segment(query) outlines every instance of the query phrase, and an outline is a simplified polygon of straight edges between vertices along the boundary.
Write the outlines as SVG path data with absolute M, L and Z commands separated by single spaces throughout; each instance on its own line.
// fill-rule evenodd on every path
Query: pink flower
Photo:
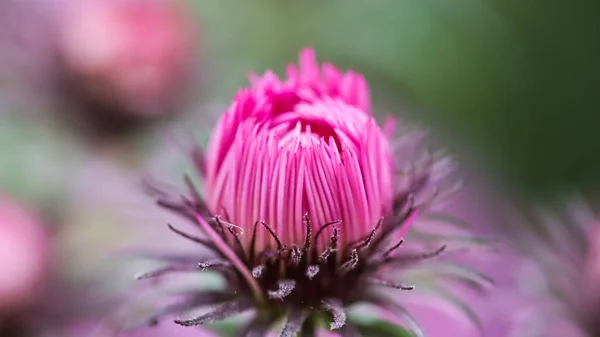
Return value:
M 440 194 L 433 188 L 447 175 L 449 162 L 428 155 L 421 145 L 421 136 L 408 133 L 392 144 L 393 121 L 380 128 L 371 113 L 367 83 L 362 75 L 349 71 L 343 74 L 327 62 L 320 68 L 311 49 L 301 51 L 299 68 L 289 65 L 287 79 L 281 80 L 270 71 L 261 77 L 251 75 L 251 87 L 241 89 L 218 123 L 211 138 L 205 159 L 200 149 L 194 148 L 192 155 L 205 184 L 205 198 L 198 193 L 190 178 L 186 177 L 190 195 L 172 194 L 153 187 L 159 204 L 193 221 L 208 238 L 200 238 L 170 226 L 179 235 L 207 247 L 215 253 L 216 258 L 200 262 L 189 257 L 164 257 L 169 265 L 142 275 L 142 279 L 158 277 L 172 272 L 196 272 L 210 269 L 222 274 L 227 284 L 226 290 L 217 294 L 201 291 L 191 296 L 184 309 L 167 310 L 167 314 L 218 303 L 205 315 L 180 319 L 175 322 L 188 327 L 206 324 L 248 311 L 254 311 L 255 316 L 244 329 L 256 335 L 266 335 L 281 318 L 286 322 L 279 336 L 292 336 L 303 329 L 311 329 L 326 316 L 330 328 L 344 335 L 352 334 L 358 324 L 348 323 L 346 308 L 362 302 L 382 307 L 411 322 L 412 318 L 401 305 L 377 289 L 411 290 L 415 288 L 391 278 L 398 269 L 410 268 L 443 252 L 446 246 L 426 247 L 427 251 L 396 254 L 408 229 L 417 215 L 426 212 Z
M 340 243 L 344 244 L 361 239 L 370 232 L 381 217 L 391 211 L 394 194 L 394 168 L 389 136 L 378 126 L 370 112 L 368 87 L 363 76 L 350 71 L 344 74 L 328 63 L 319 68 L 312 50 L 306 49 L 300 55 L 300 69 L 288 66 L 288 79 L 282 81 L 270 71 L 261 77 L 252 76 L 252 87 L 239 91 L 233 103 L 217 124 L 209 145 L 206 162 L 207 199 L 212 214 L 227 214 L 227 221 L 249 230 L 257 220 L 265 220 L 284 243 L 302 245 L 306 236 L 302 217 L 307 213 L 314 231 L 328 222 L 340 220 Z M 268 232 L 262 231 L 256 237 L 257 246 L 268 248 L 274 245 Z M 318 243 L 323 248 L 328 244 L 329 238 L 324 235 Z M 250 243 L 249 235 L 243 237 L 246 245 Z
M 588 258 L 586 262 L 585 272 L 587 281 L 592 285 L 595 284 L 600 285 L 600 221 L 596 220 L 597 221 L 592 221 L 591 227 L 588 239 Z M 598 286 L 593 290 L 595 298 L 596 296 L 600 301 L 600 286 Z
M 33 215 L 12 201 L 0 196 L 0 271 L 0 313 L 7 311 L 16 311 L 29 305 L 34 300 L 39 286 L 44 277 L 47 266 L 48 242 L 43 229 L 38 219 Z
M 80 109 L 93 112 L 98 120 L 108 123 L 111 118 L 113 123 L 159 116 L 173 110 L 182 96 L 191 69 L 194 38 L 191 19 L 180 1 L 161 0 L 153 1 L 87 0 L 79 1 L 67 0 L 66 12 L 58 23 L 57 51 L 64 73 L 67 94 L 78 99 L 84 106 Z
M 527 262 L 526 268 L 520 268 L 522 275 L 516 274 L 521 288 L 529 289 L 527 293 L 521 289 L 522 305 L 529 307 L 530 314 L 527 321 L 531 325 L 532 321 L 538 328 L 541 335 L 582 336 L 599 336 L 600 326 L 598 319 L 600 312 L 600 291 L 597 265 L 599 256 L 598 243 L 599 223 L 591 207 L 582 198 L 574 198 L 566 201 L 564 198 L 552 203 L 540 204 L 521 204 L 515 209 L 503 212 L 505 217 L 498 220 L 512 225 L 511 243 L 516 251 L 521 252 L 520 263 Z M 508 267 L 515 274 L 514 266 L 520 261 L 516 260 Z

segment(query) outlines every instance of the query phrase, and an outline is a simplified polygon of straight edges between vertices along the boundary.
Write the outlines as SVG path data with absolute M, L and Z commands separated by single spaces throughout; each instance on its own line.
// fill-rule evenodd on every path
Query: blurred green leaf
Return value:
M 596 97 L 600 79 L 598 63 L 600 41 L 594 33 L 600 27 L 594 11 L 583 1 L 575 1 L 568 6 L 557 0 L 535 3 L 494 0 L 468 0 L 450 3 L 443 0 L 375 0 L 371 1 L 343 0 L 290 2 L 286 1 L 258 0 L 248 4 L 232 0 L 218 1 L 194 0 L 206 34 L 206 47 L 215 63 L 216 79 L 211 86 L 214 96 L 230 99 L 236 88 L 245 83 L 246 72 L 250 70 L 261 72 L 270 67 L 281 74 L 285 64 L 296 60 L 296 53 L 303 46 L 315 46 L 320 60 L 330 60 L 342 68 L 351 67 L 365 73 L 371 85 L 375 103 L 385 102 L 385 113 L 408 114 L 402 102 L 408 100 L 420 107 L 411 114 L 437 127 L 438 132 L 475 152 L 489 164 L 488 168 L 520 190 L 544 193 L 558 188 L 574 186 L 588 190 L 599 187 L 600 147 L 595 130 L 600 123 L 599 105 Z
M 212 323 L 208 325 L 209 328 L 217 332 L 218 336 L 225 337 L 232 337 L 237 336 L 244 326 L 245 322 L 237 317 L 232 318 L 221 321 Z
M 369 322 L 362 322 L 356 323 L 357 328 L 362 335 L 372 337 L 388 337 L 392 336 L 397 337 L 415 337 L 404 328 L 400 326 L 385 321 L 379 320 L 374 320 Z

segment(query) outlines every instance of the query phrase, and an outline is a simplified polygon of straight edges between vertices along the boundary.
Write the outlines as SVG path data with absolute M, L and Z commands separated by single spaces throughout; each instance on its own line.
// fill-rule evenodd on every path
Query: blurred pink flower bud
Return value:
M 177 104 L 185 87 L 192 60 L 194 36 L 192 22 L 182 2 L 169 0 L 81 0 L 71 2 L 65 17 L 59 22 L 59 36 L 58 51 L 74 90 L 79 90 L 91 103 L 104 107 L 100 113 L 109 114 L 123 114 L 122 118 L 142 118 L 163 115 L 170 112 Z M 108 118 L 116 116 L 103 116 Z
M 10 200 L 0 197 L 0 312 L 18 310 L 30 303 L 34 298 L 47 266 L 48 243 L 43 228 L 36 217 Z

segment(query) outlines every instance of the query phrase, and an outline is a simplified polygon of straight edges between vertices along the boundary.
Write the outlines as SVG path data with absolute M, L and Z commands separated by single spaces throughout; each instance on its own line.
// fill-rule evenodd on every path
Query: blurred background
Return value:
M 593 202 L 600 186 L 600 143 L 596 138 L 600 120 L 598 93 L 600 86 L 600 24 L 596 14 L 597 4 L 583 0 L 531 2 L 499 0 L 370 0 L 287 1 L 277 0 L 144 0 L 2 0 L 0 7 L 0 193 L 11 213 L 25 213 L 23 222 L 41 224 L 42 232 L 28 236 L 48 243 L 28 243 L 49 261 L 32 263 L 32 275 L 45 273 L 40 287 L 71 291 L 81 286 L 89 296 L 75 296 L 78 302 L 65 307 L 109 307 L 120 291 L 144 265 L 114 260 L 109 253 L 133 245 L 170 243 L 163 239 L 165 218 L 142 192 L 140 181 L 146 174 L 177 182 L 181 174 L 192 168 L 184 152 L 190 141 L 206 142 L 212 125 L 240 87 L 246 85 L 249 70 L 261 73 L 269 68 L 282 75 L 286 64 L 295 61 L 301 47 L 314 46 L 319 60 L 329 60 L 342 69 L 353 68 L 367 76 L 378 115 L 395 114 L 412 122 L 428 126 L 435 141 L 452 151 L 464 164 L 467 178 L 486 181 L 473 189 L 476 196 L 489 196 L 492 215 L 497 193 L 508 199 L 542 202 L 576 190 Z M 0 287 L 0 318 L 0 331 L 4 322 L 21 322 L 33 312 L 51 323 L 60 322 L 40 303 L 3 308 Z M 521 235 L 488 214 L 493 230 L 505 235 Z M 0 215 L 0 228 L 13 221 L 15 215 Z M 5 323 L 7 331 L 20 331 L 22 323 Z M 0 259 L 9 246 L 0 236 Z M 0 332 L 1 336 L 24 336 L 24 332 Z M 77 310 L 84 321 L 95 314 Z

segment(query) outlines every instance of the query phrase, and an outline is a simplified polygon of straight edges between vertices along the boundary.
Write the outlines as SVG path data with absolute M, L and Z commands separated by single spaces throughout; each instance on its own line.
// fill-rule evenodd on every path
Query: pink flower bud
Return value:
M 193 33 L 191 27 L 191 21 L 184 9 L 181 2 L 164 0 L 139 1 L 135 0 L 80 0 L 70 4 L 70 10 L 60 24 L 59 45 L 59 53 L 75 84 L 90 100 L 111 107 L 116 106 L 126 113 L 137 117 L 164 114 L 179 96 L 192 58 Z
M 407 317 L 406 309 L 387 294 L 380 296 L 376 288 L 387 288 L 393 291 L 412 291 L 415 287 L 396 280 L 394 270 L 409 268 L 443 253 L 447 245 L 431 247 L 432 241 L 421 251 L 403 249 L 403 238 L 418 214 L 428 213 L 431 205 L 448 195 L 437 186 L 447 175 L 449 161 L 424 151 L 420 135 L 407 133 L 392 146 L 393 122 L 380 129 L 371 113 L 368 88 L 363 76 L 352 71 L 342 73 L 328 63 L 319 68 L 311 48 L 300 53 L 300 67 L 288 66 L 286 79 L 279 79 L 271 70 L 261 77 L 252 74 L 250 87 L 241 89 L 217 124 L 204 157 L 200 148 L 194 147 L 192 156 L 205 186 L 205 196 L 197 191 L 190 176 L 186 177 L 188 193 L 167 191 L 157 186 L 149 186 L 159 205 L 193 221 L 206 237 L 200 237 L 169 225 L 171 231 L 212 251 L 214 257 L 202 262 L 188 256 L 162 257 L 169 264 L 138 276 L 140 280 L 158 278 L 171 273 L 215 271 L 224 277 L 228 286 L 224 292 L 210 293 L 201 289 L 185 298 L 184 310 L 211 304 L 211 310 L 197 317 L 181 317 L 174 322 L 184 326 L 199 326 L 253 310 L 255 315 L 240 335 L 268 336 L 280 320 L 285 320 L 279 336 L 311 333 L 322 314 L 330 320 L 329 328 L 342 336 L 352 335 L 355 328 L 348 320 L 346 308 L 359 303 L 368 303 Z M 157 313 L 157 318 L 182 310 L 176 306 Z
M 22 308 L 33 300 L 38 286 L 44 275 L 46 264 L 48 248 L 45 234 L 38 220 L 30 213 L 11 201 L 0 197 L 0 271 L 0 311 L 12 311 Z
M 340 219 L 341 244 L 359 240 L 369 233 L 381 217 L 391 210 L 394 192 L 393 169 L 393 158 L 389 140 L 370 113 L 369 92 L 364 77 L 353 72 L 342 73 L 330 64 L 324 64 L 320 69 L 312 50 L 306 49 L 300 55 L 300 68 L 288 66 L 288 79 L 282 80 L 269 71 L 262 77 L 252 76 L 252 87 L 240 91 L 217 125 L 208 148 L 206 181 L 210 210 L 216 214 L 226 214 L 230 222 L 250 231 L 257 220 L 263 220 L 272 227 L 282 241 L 289 245 L 302 244 L 306 235 L 303 217 L 307 212 L 315 232 L 320 226 Z M 262 232 L 256 239 L 258 247 L 273 246 L 269 233 Z M 330 237 L 324 235 L 317 244 L 325 246 Z

